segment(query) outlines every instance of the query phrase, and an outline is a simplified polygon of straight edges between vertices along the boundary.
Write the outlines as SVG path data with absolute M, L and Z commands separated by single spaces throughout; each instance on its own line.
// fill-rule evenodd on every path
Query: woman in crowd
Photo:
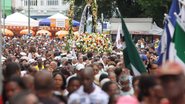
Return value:
M 66 80 L 64 75 L 59 71 L 55 71 L 53 72 L 54 86 L 54 94 L 65 96 L 69 93 L 67 91 L 66 88 Z

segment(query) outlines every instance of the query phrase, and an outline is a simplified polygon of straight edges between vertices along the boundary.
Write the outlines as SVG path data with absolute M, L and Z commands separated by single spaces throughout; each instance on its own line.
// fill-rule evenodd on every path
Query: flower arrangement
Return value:
M 82 34 L 78 36 L 75 36 L 76 45 L 77 51 L 82 52 L 95 52 L 97 53 L 110 52 L 112 51 L 112 45 L 110 39 L 106 36 L 108 35 L 96 33 L 91 33 L 93 34 Z

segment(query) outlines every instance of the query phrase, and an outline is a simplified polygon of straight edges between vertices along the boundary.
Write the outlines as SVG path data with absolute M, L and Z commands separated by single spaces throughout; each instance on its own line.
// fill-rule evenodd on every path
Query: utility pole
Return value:
M 3 0 L 3 35 L 5 35 L 5 0 Z
M 30 35 L 30 0 L 28 0 L 28 35 Z

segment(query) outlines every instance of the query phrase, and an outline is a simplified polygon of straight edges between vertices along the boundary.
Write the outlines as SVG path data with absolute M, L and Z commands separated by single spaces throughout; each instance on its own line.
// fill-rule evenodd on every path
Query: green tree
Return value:
M 104 14 L 104 18 L 108 19 L 112 17 L 117 17 L 116 12 L 116 7 L 119 7 L 119 9 L 123 17 L 130 18 L 153 18 L 154 21 L 161 27 L 163 27 L 164 13 L 168 13 L 169 8 L 171 3 L 171 0 L 97 0 L 98 8 L 98 19 L 102 18 L 101 17 L 101 13 L 102 13 Z M 86 4 L 85 0 L 75 0 L 74 19 L 79 20 L 80 20 L 83 10 Z M 67 1 L 71 1 L 69 0 L 64 0 Z
M 171 2 L 171 0 L 116 0 L 120 11 L 124 18 L 125 17 L 129 17 L 127 18 L 134 17 L 138 17 L 145 18 L 150 17 L 148 18 L 153 18 L 154 21 L 161 27 L 163 27 L 164 13 L 167 13 Z
M 98 8 L 98 17 L 101 18 L 101 15 L 103 12 L 104 18 L 108 19 L 112 17 L 114 12 L 115 12 L 114 1 L 115 0 L 97 0 Z
M 168 0 L 138 0 L 138 2 L 142 7 L 142 9 L 143 13 L 139 16 L 144 17 L 152 17 L 155 22 L 160 26 L 163 27 L 164 13 L 167 13 L 170 5 L 170 2 L 172 1 Z
M 117 8 L 118 6 L 121 13 L 123 16 L 123 17 L 130 18 L 139 17 L 142 12 L 141 5 L 137 4 L 139 3 L 134 0 L 116 0 L 117 6 Z

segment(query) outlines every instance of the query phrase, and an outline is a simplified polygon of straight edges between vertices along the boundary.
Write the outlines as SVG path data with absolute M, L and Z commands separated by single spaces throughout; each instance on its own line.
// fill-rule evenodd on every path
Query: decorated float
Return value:
M 96 0 L 86 0 L 86 4 L 87 3 L 83 11 L 79 28 L 78 32 L 74 32 L 73 34 L 72 27 L 72 22 L 74 14 L 74 6 L 75 0 L 71 0 L 70 3 L 70 8 L 68 13 L 69 21 L 69 35 L 67 35 L 66 44 L 66 50 L 70 51 L 75 48 L 77 52 L 97 52 L 95 53 L 111 52 L 112 50 L 112 45 L 109 36 L 109 34 L 98 33 L 96 29 L 97 29 L 97 5 Z

